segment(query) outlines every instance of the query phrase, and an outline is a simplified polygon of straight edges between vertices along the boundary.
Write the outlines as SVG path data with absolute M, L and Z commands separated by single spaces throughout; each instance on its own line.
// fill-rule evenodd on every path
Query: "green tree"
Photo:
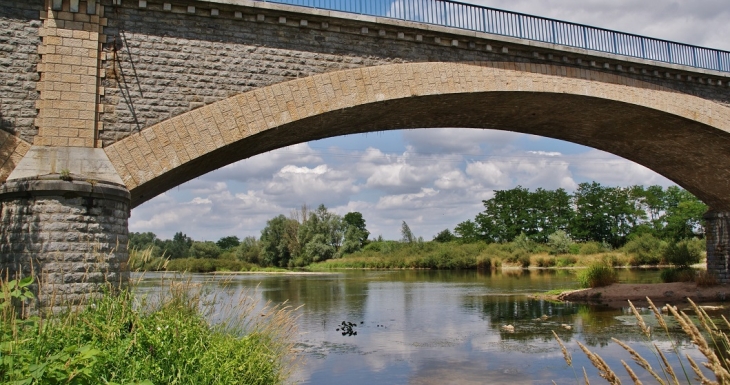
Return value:
M 361 213 L 359 212 L 348 212 L 343 218 L 344 223 L 349 227 L 353 227 L 358 231 L 352 231 L 351 236 L 353 237 L 357 236 L 361 247 L 365 246 L 368 238 L 370 234 L 366 227 L 366 223 Z M 355 240 L 355 238 L 351 238 L 351 240 Z
M 292 226 L 290 222 L 295 220 L 286 218 L 283 214 L 271 219 L 267 223 L 260 238 L 261 246 L 261 261 L 264 266 L 269 266 L 286 267 L 291 259 L 291 255 L 289 247 L 290 240 L 290 236 L 287 229 Z
M 417 240 L 407 223 L 404 221 L 402 222 L 401 231 L 401 242 L 408 243 L 413 243 Z
M 456 238 L 448 228 L 444 230 L 443 230 L 436 235 L 433 240 L 436 242 L 443 243 L 447 243 L 455 240 Z
M 696 237 L 702 237 L 704 232 L 704 224 L 703 215 L 709 208 L 693 195 L 685 190 L 675 186 L 667 188 L 665 201 L 666 211 L 664 218 L 665 226 L 663 230 L 663 237 L 677 241 L 684 239 Z
M 224 251 L 238 247 L 240 244 L 240 239 L 236 236 L 227 236 L 220 238 L 216 243 L 216 244 L 220 249 Z
M 261 243 L 255 238 L 257 237 L 249 236 L 243 239 L 240 244 L 236 250 L 236 256 L 238 260 L 246 262 L 261 265 Z
M 483 238 L 481 232 L 480 234 L 479 228 L 475 222 L 470 220 L 468 220 L 458 224 L 455 228 L 454 233 L 460 238 L 462 242 L 471 243 L 476 242 Z
M 173 240 L 167 240 L 162 242 L 161 246 L 165 251 L 165 255 L 169 256 L 170 259 L 174 259 L 185 258 L 189 256 L 189 250 L 192 245 L 193 241 L 191 238 L 181 232 L 174 233 Z
M 571 229 L 571 234 L 573 238 L 583 241 L 605 241 L 613 247 L 618 247 L 624 244 L 627 236 L 635 226 L 646 217 L 644 212 L 638 207 L 630 189 L 615 187 L 605 187 L 596 182 L 590 183 L 581 183 L 573 196 L 576 211 Z
M 189 250 L 190 257 L 200 259 L 215 259 L 219 257 L 221 253 L 221 249 L 217 245 L 217 244 L 211 241 L 205 241 L 199 242 L 195 241 L 197 242 L 193 242 Z

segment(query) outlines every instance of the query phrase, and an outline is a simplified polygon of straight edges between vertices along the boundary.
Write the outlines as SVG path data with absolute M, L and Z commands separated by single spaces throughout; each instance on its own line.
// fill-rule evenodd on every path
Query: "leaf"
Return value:
M 33 283 L 33 278 L 31 275 L 20 280 L 18 287 L 22 288 L 25 287 L 26 287 Z

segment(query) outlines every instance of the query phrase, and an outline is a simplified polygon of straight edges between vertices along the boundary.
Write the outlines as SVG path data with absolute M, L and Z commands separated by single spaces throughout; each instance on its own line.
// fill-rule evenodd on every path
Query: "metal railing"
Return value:
M 730 72 L 730 52 L 646 37 L 578 24 L 448 0 L 257 0 L 266 2 L 292 5 L 345 12 L 439 25 L 574 47 L 632 57 L 719 71 Z

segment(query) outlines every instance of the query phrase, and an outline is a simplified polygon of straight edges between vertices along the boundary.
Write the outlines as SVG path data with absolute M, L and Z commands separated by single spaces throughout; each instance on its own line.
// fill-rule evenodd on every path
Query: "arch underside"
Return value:
M 364 92 L 353 88 L 329 95 L 334 100 L 315 113 L 278 124 L 256 131 L 249 122 L 245 136 L 214 148 L 186 161 L 167 162 L 162 171 L 137 177 L 130 183 L 133 207 L 180 184 L 233 162 L 289 145 L 340 135 L 398 129 L 448 127 L 499 129 L 559 139 L 606 151 L 638 163 L 663 175 L 690 191 L 716 210 L 730 210 L 730 134 L 726 131 L 728 114 L 726 107 L 691 96 L 658 89 L 653 85 L 633 88 L 620 84 L 573 78 L 567 79 L 551 75 L 530 73 L 532 77 L 553 80 L 552 84 L 529 87 L 502 80 L 501 87 L 481 90 L 470 83 L 468 90 L 442 89 L 430 82 L 430 92 L 414 91 L 413 80 L 402 81 L 395 87 L 410 87 L 408 94 L 400 97 L 388 97 L 387 93 L 373 93 L 372 98 L 354 102 L 345 96 Z M 218 119 L 195 118 L 193 126 L 216 125 L 219 130 L 242 128 L 231 117 L 225 125 Z M 110 158 L 119 172 L 121 159 L 109 150 Z M 560 88 L 559 81 L 565 81 L 575 92 Z M 651 99 L 636 101 L 643 94 L 650 95 Z M 163 140 L 172 148 L 174 139 Z M 159 133 L 147 142 L 160 140 Z

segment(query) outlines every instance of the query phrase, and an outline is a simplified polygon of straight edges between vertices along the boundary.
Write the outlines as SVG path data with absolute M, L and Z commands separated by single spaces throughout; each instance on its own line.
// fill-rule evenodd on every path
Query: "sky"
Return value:
M 399 239 L 402 221 L 406 222 L 414 234 L 429 240 L 440 231 L 472 218 L 483 209 L 482 200 L 491 198 L 494 191 L 517 187 L 574 190 L 579 183 L 595 181 L 610 186 L 653 185 L 671 186 L 672 182 L 644 167 L 608 153 L 563 141 L 505 131 L 456 128 L 434 128 L 392 131 L 344 136 L 303 143 L 273 151 L 229 165 L 173 189 L 133 209 L 128 225 L 131 232 L 153 232 L 165 240 L 180 230 L 195 240 L 217 240 L 224 236 L 259 236 L 267 221 L 280 214 L 288 215 L 304 204 L 313 208 L 321 204 L 341 215 L 355 210 L 362 213 L 372 238 Z M 668 0 L 473 0 L 465 2 L 713 48 L 730 50 L 730 8 L 725 0 L 672 1 Z

